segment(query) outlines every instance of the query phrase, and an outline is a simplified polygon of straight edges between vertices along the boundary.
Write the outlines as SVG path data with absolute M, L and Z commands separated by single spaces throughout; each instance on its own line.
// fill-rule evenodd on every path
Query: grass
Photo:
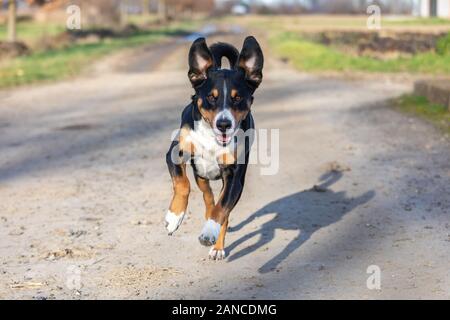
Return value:
M 367 56 L 359 56 L 343 51 L 336 47 L 324 45 L 300 34 L 312 34 L 326 30 L 345 31 L 366 31 L 367 16 L 331 15 L 284 15 L 264 16 L 251 15 L 243 17 L 228 16 L 223 19 L 225 23 L 237 23 L 262 32 L 269 35 L 269 45 L 275 54 L 290 61 L 294 67 L 304 71 L 313 72 L 325 72 L 329 71 L 346 72 L 403 73 L 450 75 L 450 54 L 446 53 L 448 44 L 444 40 L 440 44 L 440 55 L 433 52 L 420 53 L 411 57 L 403 56 L 395 58 L 383 59 Z M 382 20 L 383 31 L 434 32 L 450 32 L 450 20 L 437 18 L 387 17 Z
M 433 52 L 421 53 L 411 57 L 404 57 L 388 60 L 382 60 L 370 57 L 348 55 L 332 47 L 327 46 L 308 40 L 293 32 L 279 32 L 271 36 L 269 42 L 276 54 L 284 58 L 289 59 L 296 68 L 306 71 L 350 71 L 383 72 L 387 73 L 398 72 L 425 73 L 438 74 L 450 74 L 450 54 L 440 55 Z
M 349 30 L 360 31 L 367 30 L 367 15 L 268 15 L 250 15 L 243 17 L 227 16 L 224 20 L 233 23 L 244 24 L 251 27 L 262 28 L 265 30 L 288 31 L 302 31 L 300 32 L 331 30 Z M 418 18 L 405 16 L 395 17 L 382 15 L 381 24 L 383 30 L 406 30 L 410 31 L 431 30 L 450 30 L 450 20 L 439 18 Z
M 140 44 L 154 42 L 162 37 L 157 34 L 153 35 L 133 37 L 125 40 L 108 40 L 93 44 L 86 44 L 76 45 L 66 48 L 35 53 L 28 56 L 18 58 L 10 60 L 6 66 L 0 67 L 0 87 L 6 87 L 32 83 L 45 80 L 55 80 L 78 74 L 83 67 L 98 58 L 122 48 Z
M 56 35 L 65 31 L 65 25 L 58 23 L 50 23 L 38 22 L 30 20 L 26 20 L 24 21 L 19 21 L 17 25 L 17 33 L 19 36 L 21 41 L 23 41 L 29 45 L 32 46 L 43 38 Z M 7 29 L 6 24 L 0 24 L 0 39 L 6 39 L 7 35 Z
M 438 18 L 434 17 L 432 18 L 411 18 L 389 19 L 385 18 L 382 20 L 382 24 L 388 26 L 446 26 L 450 25 L 450 19 Z
M 75 44 L 67 48 L 36 52 L 29 55 L 8 60 L 0 65 L 0 88 L 2 88 L 44 81 L 53 81 L 73 76 L 79 74 L 82 69 L 97 59 L 118 50 L 153 43 L 169 36 L 176 34 L 181 31 L 190 31 L 197 25 L 187 22 L 182 22 L 166 27 L 160 27 L 157 29 L 139 32 L 132 36 L 124 38 L 115 38 L 103 40 L 97 43 L 85 44 Z
M 404 95 L 394 101 L 395 108 L 399 110 L 406 113 L 418 116 L 430 122 L 448 134 L 450 134 L 450 113 L 446 106 L 439 105 L 430 103 L 426 97 L 413 95 Z

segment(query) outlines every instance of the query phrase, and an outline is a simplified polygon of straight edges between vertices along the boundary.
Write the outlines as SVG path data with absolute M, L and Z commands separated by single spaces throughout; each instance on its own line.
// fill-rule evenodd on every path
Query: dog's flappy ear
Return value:
M 189 69 L 188 76 L 193 86 L 196 87 L 202 84 L 207 78 L 207 73 L 208 69 L 212 67 L 214 63 L 213 57 L 206 43 L 205 38 L 200 38 L 195 40 L 190 49 L 189 56 Z
M 257 41 L 253 36 L 250 36 L 245 39 L 242 50 L 240 54 L 238 63 L 238 67 L 244 70 L 248 84 L 255 89 L 261 84 L 263 76 L 262 69 L 263 71 L 264 60 L 263 53 Z

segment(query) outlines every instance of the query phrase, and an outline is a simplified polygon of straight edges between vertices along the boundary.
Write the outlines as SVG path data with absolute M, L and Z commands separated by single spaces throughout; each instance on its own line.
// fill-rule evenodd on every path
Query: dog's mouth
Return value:
M 224 146 L 228 145 L 231 141 L 233 137 L 233 135 L 220 134 L 216 134 L 216 140 L 220 145 Z

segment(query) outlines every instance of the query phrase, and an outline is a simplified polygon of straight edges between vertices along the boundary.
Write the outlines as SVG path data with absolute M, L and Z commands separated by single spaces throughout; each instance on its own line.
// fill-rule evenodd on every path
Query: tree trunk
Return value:
M 143 11 L 142 11 L 145 16 L 149 16 L 150 14 L 150 0 L 142 0 Z
M 129 1 L 127 0 L 122 0 L 121 3 L 122 3 L 121 12 L 121 23 L 126 25 L 129 21 L 129 12 L 128 14 L 129 6 Z
M 167 18 L 168 13 L 167 8 L 167 1 L 165 0 L 158 0 L 158 13 L 159 17 L 162 22 L 166 22 L 168 17 Z
M 17 18 L 17 7 L 16 0 L 8 0 L 8 41 L 11 42 L 16 42 L 17 38 L 16 24 Z

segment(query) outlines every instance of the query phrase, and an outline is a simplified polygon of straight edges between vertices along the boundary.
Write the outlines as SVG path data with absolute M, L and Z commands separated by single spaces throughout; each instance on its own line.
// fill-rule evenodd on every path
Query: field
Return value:
M 162 39 L 184 32 L 191 31 L 197 27 L 198 22 L 178 22 L 165 26 L 156 26 L 140 30 L 127 37 L 108 38 L 92 43 L 76 43 L 62 48 L 46 50 L 37 48 L 29 55 L 6 60 L 0 63 L 0 88 L 34 83 L 40 81 L 51 81 L 73 76 L 79 74 L 81 70 L 89 64 L 101 57 L 121 49 L 151 44 Z M 18 28 L 18 33 L 21 40 L 25 41 L 32 46 L 36 43 L 37 39 L 44 39 L 41 37 L 52 37 L 64 32 L 64 29 L 57 25 L 47 25 L 27 21 L 19 23 Z M 5 28 L 3 25 L 0 29 L 0 35 L 4 38 Z
M 350 55 L 335 48 L 314 42 L 292 32 L 280 32 L 272 34 L 270 38 L 270 43 L 272 47 L 279 56 L 292 62 L 295 67 L 304 71 L 358 71 L 373 72 L 394 73 L 403 72 L 420 73 L 443 74 L 450 74 L 450 54 L 441 55 L 431 52 L 422 53 L 409 57 L 402 57 L 393 59 L 383 60 L 370 57 L 358 56 Z
M 450 74 L 450 54 L 438 54 L 433 51 L 419 53 L 412 56 L 405 57 L 401 56 L 389 59 L 379 59 L 374 57 L 354 55 L 338 48 L 313 41 L 304 35 L 327 31 L 360 32 L 367 32 L 366 17 L 332 16 L 306 16 L 296 17 L 276 16 L 272 17 L 258 16 L 248 16 L 239 21 L 250 27 L 262 30 L 269 35 L 269 43 L 271 47 L 279 57 L 292 63 L 297 69 L 310 72 L 337 71 L 354 71 L 392 73 L 407 72 L 411 73 Z M 384 18 L 382 22 L 382 33 L 411 32 L 436 34 L 450 32 L 450 20 L 437 19 L 391 18 Z M 237 22 L 236 18 L 227 18 L 232 22 Z
M 273 15 L 269 16 L 257 15 L 250 15 L 245 17 L 226 17 L 225 21 L 238 22 L 244 24 L 257 28 L 263 26 L 265 30 L 276 31 L 274 30 L 295 31 L 308 31 L 337 30 L 367 30 L 367 16 L 354 16 L 338 15 L 334 16 L 328 15 L 303 15 L 297 16 Z M 388 16 L 381 19 L 381 26 L 383 30 L 406 31 L 415 31 L 430 32 L 450 31 L 450 20 L 435 18 L 424 18 L 396 17 Z
M 32 46 L 35 45 L 44 38 L 47 37 L 54 36 L 65 31 L 65 26 L 61 24 L 55 23 L 48 23 L 38 22 L 30 20 L 19 21 L 17 28 L 17 33 L 20 37 L 20 40 L 26 42 L 27 44 Z M 6 39 L 7 31 L 6 24 L 0 24 L 0 40 Z
M 433 52 L 420 53 L 411 57 L 400 57 L 393 59 L 380 59 L 346 53 L 338 48 L 322 44 L 305 37 L 304 33 L 313 33 L 331 29 L 336 30 L 366 30 L 366 17 L 334 16 L 249 16 L 247 17 L 228 17 L 211 20 L 215 22 L 243 25 L 251 29 L 268 31 L 268 42 L 274 52 L 282 59 L 289 62 L 297 69 L 310 72 L 325 72 L 330 71 L 345 72 L 418 73 L 450 75 L 450 54 L 437 54 Z M 146 28 L 128 37 L 106 39 L 93 43 L 77 43 L 62 48 L 49 50 L 42 48 L 42 43 L 65 31 L 64 26 L 54 23 L 42 23 L 25 20 L 18 23 L 18 36 L 34 50 L 30 55 L 0 62 L 0 88 L 33 83 L 40 81 L 51 81 L 77 75 L 85 66 L 99 58 L 120 49 L 154 43 L 182 31 L 191 31 L 207 20 L 198 20 L 194 22 L 179 22 L 172 25 Z M 382 22 L 383 30 L 426 32 L 444 32 L 450 30 L 450 21 L 441 19 L 384 18 Z M 129 16 L 128 22 L 143 25 L 154 22 L 154 17 L 145 18 Z M 6 38 L 6 25 L 0 25 L 0 38 Z

